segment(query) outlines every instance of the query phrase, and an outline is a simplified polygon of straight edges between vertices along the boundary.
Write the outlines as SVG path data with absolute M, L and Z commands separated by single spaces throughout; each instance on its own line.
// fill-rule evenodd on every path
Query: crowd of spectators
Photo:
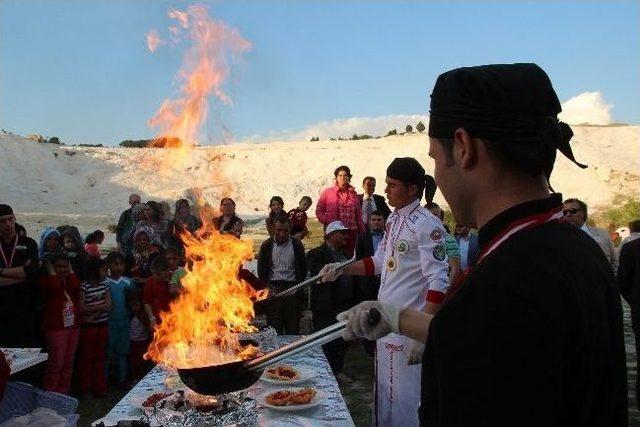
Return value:
M 143 203 L 139 194 L 129 196 L 129 208 L 121 213 L 116 229 L 117 248 L 101 248 L 106 235 L 99 229 L 83 237 L 74 225 L 47 228 L 40 234 L 38 245 L 17 222 L 13 210 L 9 205 L 0 205 L 0 324 L 0 347 L 44 347 L 50 353 L 42 381 L 43 389 L 69 394 L 75 369 L 81 393 L 102 396 L 107 392 L 108 374 L 112 368 L 118 384 L 123 387 L 146 372 L 143 356 L 152 337 L 153 329 L 169 306 L 170 301 L 180 293 L 180 280 L 186 274 L 184 250 L 180 236 L 186 233 L 202 237 L 203 222 L 187 199 L 176 200 L 173 216 L 168 215 L 161 203 L 150 201 Z M 257 276 L 242 268 L 239 275 L 257 289 L 266 288 L 273 293 L 278 293 L 318 273 L 326 264 L 345 261 L 354 255 L 359 259 L 372 256 L 385 235 L 385 222 L 391 212 L 383 196 L 375 194 L 376 182 L 374 177 L 363 178 L 363 193 L 358 194 L 350 183 L 352 175 L 347 165 L 334 170 L 335 183 L 321 193 L 316 205 L 316 217 L 323 227 L 323 242 L 306 253 L 302 241 L 309 235 L 307 211 L 312 205 L 311 197 L 303 196 L 296 207 L 287 211 L 282 196 L 272 196 L 265 224 L 269 237 L 261 244 L 257 256 Z M 377 299 L 381 276 L 358 277 L 342 275 L 332 282 L 270 301 L 262 311 L 268 324 L 280 334 L 299 334 L 304 311 L 311 311 L 314 328 L 319 329 L 335 322 L 336 315 L 361 301 Z M 620 255 L 621 291 L 633 308 L 634 330 L 640 330 L 638 271 L 640 267 L 637 239 L 640 234 L 640 221 L 630 224 L 631 232 Z M 457 224 L 452 234 L 446 226 L 445 246 L 450 266 L 450 282 L 474 264 L 479 257 L 477 234 L 464 224 Z M 587 205 L 578 199 L 566 199 L 563 212 L 566 221 L 585 232 L 597 242 L 615 271 L 618 266 L 618 256 L 607 232 L 587 225 Z M 220 201 L 219 215 L 208 220 L 220 232 L 242 237 L 244 222 L 236 213 L 236 203 L 226 196 Z M 343 371 L 347 343 L 339 339 L 323 346 L 331 367 L 340 381 L 351 381 Z M 432 200 L 435 188 L 425 190 L 426 208 L 444 223 L 444 211 Z M 373 354 L 373 343 L 365 343 L 366 351 Z

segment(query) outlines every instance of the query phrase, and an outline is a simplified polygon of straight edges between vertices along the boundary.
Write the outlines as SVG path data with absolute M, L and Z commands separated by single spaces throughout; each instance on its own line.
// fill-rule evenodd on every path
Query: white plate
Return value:
M 266 396 L 267 396 L 277 391 L 287 390 L 292 391 L 298 391 L 303 388 L 287 388 L 280 390 L 273 390 L 269 392 L 263 394 L 257 398 L 258 403 L 263 406 L 270 409 L 278 411 L 290 412 L 295 411 L 299 411 L 312 408 L 317 406 L 323 403 L 327 396 L 320 390 L 316 389 L 316 396 L 307 404 L 302 405 L 298 405 L 278 406 L 272 405 L 266 402 Z
M 299 375 L 298 378 L 290 380 L 280 380 L 267 377 L 266 370 L 261 377 L 261 380 L 272 385 L 285 386 L 299 384 L 309 381 L 312 377 L 312 372 L 307 369 L 290 366 L 297 371 Z

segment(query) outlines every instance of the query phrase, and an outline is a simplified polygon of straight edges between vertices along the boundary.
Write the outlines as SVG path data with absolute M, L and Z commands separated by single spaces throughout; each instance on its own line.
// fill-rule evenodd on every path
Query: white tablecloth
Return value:
M 2 348 L 2 351 L 7 354 L 12 354 L 14 357 L 9 362 L 11 370 L 10 374 L 14 374 L 48 360 L 48 353 L 39 353 L 40 349 L 31 349 L 9 348 Z
M 258 426 L 353 426 L 354 424 L 327 360 L 321 348 L 315 348 L 306 352 L 288 358 L 284 363 L 311 371 L 312 379 L 308 382 L 294 387 L 312 386 L 322 391 L 326 396 L 324 403 L 314 408 L 297 412 L 283 412 L 264 408 L 258 405 L 259 419 Z M 141 410 L 135 407 L 131 402 L 140 401 L 140 396 L 146 397 L 159 390 L 164 389 L 164 380 L 167 374 L 166 369 L 157 364 L 103 419 L 95 422 L 103 421 L 107 426 L 116 424 L 118 420 L 133 419 L 142 419 L 143 415 Z M 254 398 L 270 391 L 285 388 L 282 386 L 272 385 L 260 380 L 248 389 L 249 395 Z M 298 337 L 279 337 L 279 341 L 284 344 L 292 341 Z

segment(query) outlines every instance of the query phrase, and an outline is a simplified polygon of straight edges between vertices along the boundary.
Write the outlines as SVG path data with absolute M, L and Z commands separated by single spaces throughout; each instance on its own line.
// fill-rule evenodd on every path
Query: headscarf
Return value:
M 164 249 L 164 245 L 161 240 L 156 230 L 149 226 L 142 226 L 134 232 L 133 237 L 133 245 L 132 254 L 137 265 L 141 265 L 147 260 L 149 256 L 153 251 L 151 250 L 151 246 L 157 246 Z M 140 252 L 137 248 L 135 244 L 136 238 L 141 234 L 145 234 L 149 240 L 150 246 L 147 250 Z
M 148 207 L 146 204 L 140 203 L 135 205 L 131 208 L 131 217 L 133 221 L 134 224 L 139 221 L 141 220 L 140 216 L 144 210 Z
M 561 111 L 561 105 L 546 73 L 537 64 L 525 63 L 521 64 L 500 64 L 458 68 L 442 74 L 438 77 L 431 96 L 429 131 L 429 136 L 436 138 L 452 138 L 456 129 L 463 127 L 473 138 L 485 138 L 493 143 L 499 144 L 508 152 L 517 169 L 534 173 L 531 166 L 542 164 L 545 174 L 549 179 L 558 150 L 581 168 L 587 167 L 575 160 L 569 142 L 573 135 L 571 128 L 556 117 Z
M 48 227 L 41 233 L 39 249 L 39 258 L 42 262 L 47 255 L 51 254 L 51 252 L 45 252 L 45 242 L 49 237 L 53 235 L 59 239 L 61 235 L 55 228 Z

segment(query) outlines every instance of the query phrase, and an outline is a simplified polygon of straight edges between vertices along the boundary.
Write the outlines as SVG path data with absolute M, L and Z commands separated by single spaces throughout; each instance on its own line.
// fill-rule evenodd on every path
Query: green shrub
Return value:
M 55 137 L 48 138 L 50 139 L 46 142 L 53 144 L 61 144 L 59 138 L 54 136 Z
M 388 136 L 397 135 L 397 131 L 398 130 L 395 129 L 391 130 L 388 132 L 386 136 Z
M 408 133 L 412 133 L 413 131 L 413 127 L 411 125 L 407 125 L 405 129 L 405 132 Z
M 421 133 L 425 130 L 425 126 L 420 120 L 416 126 L 416 130 Z
M 634 220 L 640 219 L 640 201 L 636 200 L 627 200 L 624 204 L 607 209 L 594 214 L 592 220 L 597 224 L 612 231 L 621 226 L 628 226 L 628 223 Z
M 147 146 L 150 141 L 151 140 L 125 140 L 121 142 L 120 142 L 119 146 L 121 147 L 132 148 L 143 148 L 147 147 Z

